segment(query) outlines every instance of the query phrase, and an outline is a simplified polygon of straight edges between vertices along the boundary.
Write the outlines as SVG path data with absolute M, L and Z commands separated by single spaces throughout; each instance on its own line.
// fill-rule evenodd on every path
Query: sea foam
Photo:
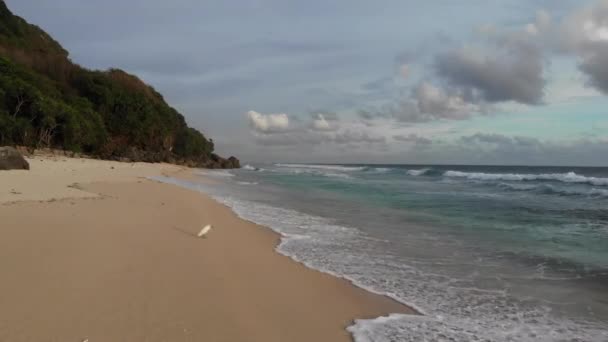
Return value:
M 590 177 L 579 175 L 573 172 L 548 174 L 511 174 L 470 172 L 454 171 L 447 171 L 443 174 L 445 177 L 464 178 L 471 180 L 494 181 L 553 181 L 567 183 L 582 183 L 597 186 L 608 186 L 608 178 Z
M 367 168 L 363 167 L 353 166 L 333 165 L 311 164 L 283 164 L 279 163 L 274 166 L 285 168 L 298 168 L 311 169 L 330 170 L 346 172 L 359 171 L 363 171 Z

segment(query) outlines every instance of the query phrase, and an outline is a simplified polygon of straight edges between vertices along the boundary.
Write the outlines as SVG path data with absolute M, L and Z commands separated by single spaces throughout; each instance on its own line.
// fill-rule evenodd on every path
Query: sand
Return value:
M 16 201 L 45 201 L 64 198 L 90 198 L 98 196 L 93 193 L 80 190 L 72 185 L 76 184 L 85 184 L 95 182 L 119 182 L 132 181 L 154 175 L 175 173 L 185 168 L 168 164 L 130 163 L 125 163 L 88 159 L 76 159 L 64 157 L 39 156 L 27 159 L 30 164 L 31 171 L 0 171 L 0 203 Z
M 371 318 L 396 312 L 411 313 L 410 309 L 385 297 L 375 295 L 353 286 L 346 281 L 309 269 L 273 251 L 280 238 L 274 232 L 240 219 L 228 208 L 199 193 L 142 178 L 153 175 L 187 175 L 189 171 L 172 165 L 125 164 L 83 159 L 51 158 L 30 158 L 32 170 L 0 172 L 0 267 L 4 273 L 0 285 L 0 341 L 179 341 L 351 341 L 345 329 L 356 318 Z M 195 238 L 195 234 L 208 222 L 215 226 L 206 239 Z

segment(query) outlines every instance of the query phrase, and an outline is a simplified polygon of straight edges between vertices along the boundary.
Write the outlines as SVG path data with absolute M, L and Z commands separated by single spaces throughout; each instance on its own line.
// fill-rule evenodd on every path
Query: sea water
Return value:
M 417 316 L 396 314 L 371 320 L 358 320 L 348 329 L 357 341 L 580 341 L 600 342 L 608 341 L 608 168 L 463 166 L 432 166 L 272 164 L 268 165 L 247 165 L 239 171 L 200 171 L 216 180 L 215 184 L 182 181 L 166 178 L 162 180 L 206 192 L 230 207 L 241 217 L 269 227 L 282 234 L 283 240 L 276 250 L 310 267 L 348 279 L 356 285 L 373 292 L 389 296 L 418 310 L 423 315 Z

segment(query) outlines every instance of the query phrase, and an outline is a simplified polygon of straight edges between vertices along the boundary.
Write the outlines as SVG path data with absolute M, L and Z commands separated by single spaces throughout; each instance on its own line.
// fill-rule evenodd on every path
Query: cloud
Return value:
M 433 121 L 442 119 L 451 120 L 460 120 L 469 118 L 474 113 L 483 112 L 483 107 L 479 105 L 469 102 L 459 94 L 455 93 L 448 93 L 443 89 L 436 86 L 426 81 L 423 81 L 413 88 L 409 94 L 397 103 L 384 106 L 378 110 L 358 110 L 359 117 L 365 120 L 372 120 L 378 118 L 391 118 L 402 123 L 416 123 Z
M 570 15 L 563 23 L 560 30 L 556 33 L 560 34 L 558 38 L 559 47 L 567 53 L 571 53 L 579 57 L 579 70 L 588 77 L 588 84 L 608 95 L 608 1 L 604 0 L 590 6 L 582 9 Z
M 334 131 L 338 129 L 337 124 L 334 122 L 337 121 L 336 115 L 328 114 L 317 113 L 313 115 L 313 120 L 311 124 L 311 129 L 318 131 Z
M 442 59 L 445 64 L 438 70 L 450 81 L 458 85 L 470 86 L 481 91 L 486 100 L 493 101 L 513 100 L 525 104 L 537 104 L 542 101 L 544 84 L 543 75 L 543 58 L 552 53 L 577 58 L 579 70 L 586 76 L 588 85 L 608 95 L 608 20 L 608 0 L 600 0 L 567 14 L 563 20 L 555 22 L 547 11 L 539 11 L 534 22 L 528 24 L 520 31 L 506 31 L 490 26 L 480 30 L 498 49 L 498 54 L 473 62 L 464 58 L 452 68 L 458 72 L 446 70 L 448 58 Z M 464 73 L 477 76 L 462 79 Z M 499 68 L 497 61 L 502 61 L 503 69 Z
M 537 148 L 543 145 L 539 140 L 535 138 L 518 136 L 510 137 L 500 134 L 478 133 L 473 135 L 461 137 L 460 142 L 467 145 L 476 145 L 490 146 L 494 148 L 498 147 L 502 149 L 507 148 L 523 147 L 528 148 Z
M 250 127 L 257 132 L 265 134 L 271 134 L 275 133 L 284 132 L 289 129 L 289 119 L 287 114 L 262 114 L 255 111 L 251 111 L 247 112 L 247 118 L 248 118 Z
M 373 133 L 366 127 L 360 123 L 353 121 L 345 122 L 341 123 L 336 113 L 329 112 L 316 112 L 311 115 L 311 122 L 298 121 L 287 131 L 277 131 L 273 134 L 255 134 L 256 143 L 267 146 L 287 147 L 297 145 L 301 147 L 311 147 L 323 144 L 341 146 L 349 146 L 360 147 L 366 145 L 371 145 L 386 144 L 386 137 Z
M 492 103 L 511 101 L 532 105 L 541 103 L 544 93 L 545 81 L 543 77 L 543 56 L 541 50 L 530 41 L 513 39 L 501 43 L 502 47 L 492 52 L 467 47 L 463 47 L 440 55 L 436 58 L 435 68 L 439 77 L 462 93 L 469 94 L 470 100 L 481 100 Z
M 439 161 L 446 164 L 522 165 L 602 165 L 603 160 L 598 160 L 596 156 L 608 153 L 608 142 L 600 139 L 579 139 L 563 141 L 546 141 L 527 136 L 511 136 L 494 133 L 477 133 L 470 135 L 462 136 L 452 141 L 433 141 L 431 145 L 422 146 L 423 148 L 410 148 L 405 162 L 414 163 L 426 163 Z M 408 141 L 414 141 L 416 137 L 403 136 Z
M 543 103 L 546 83 L 544 76 L 546 36 L 550 34 L 552 27 L 552 17 L 545 11 L 538 11 L 535 21 L 516 29 L 502 29 L 492 26 L 484 26 L 477 30 L 478 45 L 462 44 L 458 46 L 452 41 L 444 46 L 447 50 L 435 53 L 429 73 L 411 87 L 399 100 L 375 110 L 362 110 L 357 113 L 363 120 L 384 119 L 391 118 L 399 122 L 417 123 L 441 120 L 463 120 L 477 114 L 483 114 L 496 105 L 511 102 L 527 105 L 538 105 Z M 415 53 L 403 53 L 397 57 L 401 73 L 406 77 L 410 77 L 409 73 Z
M 547 32 L 551 28 L 552 20 L 551 16 L 548 12 L 544 10 L 537 11 L 537 13 L 535 22 L 527 24 L 524 28 L 527 33 L 534 36 Z
M 416 99 L 419 112 L 435 119 L 440 118 L 460 119 L 469 117 L 472 112 L 478 110 L 477 106 L 469 103 L 460 96 L 447 94 L 445 91 L 426 82 L 422 82 L 414 91 L 414 98 Z
M 373 120 L 377 118 L 388 118 L 391 116 L 388 110 L 384 111 L 380 110 L 360 109 L 358 110 L 357 111 L 357 116 L 365 120 Z
M 382 144 L 386 144 L 386 137 L 371 133 L 367 127 L 355 121 L 341 123 L 337 114 L 332 112 L 312 112 L 310 121 L 302 120 L 296 116 L 289 118 L 287 114 L 262 114 L 250 110 L 247 114 L 250 127 L 254 133 L 255 142 L 260 145 L 282 148 L 290 148 L 295 146 L 306 147 L 312 147 L 323 144 L 329 145 L 361 147 Z
M 597 156 L 608 153 L 608 143 L 597 139 L 583 139 L 559 142 L 551 141 L 544 141 L 532 137 L 518 136 L 507 136 L 499 134 L 479 133 L 473 135 L 461 137 L 454 145 L 448 146 L 442 151 L 467 163 L 496 164 L 543 165 L 598 165 Z
M 341 131 L 335 132 L 307 131 L 300 131 L 270 135 L 264 135 L 256 136 L 256 143 L 266 146 L 284 147 L 296 146 L 299 148 L 305 148 L 323 144 L 328 145 L 348 145 L 358 147 L 382 144 L 386 144 L 386 138 L 382 136 L 377 136 L 361 130 L 346 129 Z
M 608 46 L 595 49 L 592 53 L 588 53 L 583 59 L 580 65 L 580 70 L 588 76 L 590 85 L 599 90 L 605 94 L 608 94 Z
M 333 135 L 327 136 L 325 141 L 340 144 L 361 144 L 359 143 L 368 144 L 382 144 L 386 143 L 386 138 L 383 136 L 377 136 L 371 135 L 367 132 L 359 130 L 346 130 Z
M 421 146 L 430 145 L 434 142 L 430 139 L 416 135 L 417 134 L 410 134 L 408 135 L 394 135 L 393 138 L 396 141 L 400 142 L 411 143 L 415 145 L 423 145 Z

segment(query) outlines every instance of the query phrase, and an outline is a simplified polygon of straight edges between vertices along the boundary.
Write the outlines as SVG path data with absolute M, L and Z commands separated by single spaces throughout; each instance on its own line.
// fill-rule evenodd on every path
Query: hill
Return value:
M 38 27 L 13 14 L 6 5 L 4 0 L 0 0 L 0 145 L 18 145 L 33 148 L 56 148 L 87 154 L 106 159 L 154 162 L 168 162 L 200 167 L 221 168 L 239 167 L 238 159 L 234 158 L 224 159 L 214 154 L 214 143 L 196 129 L 189 127 L 180 113 L 166 103 L 161 94 L 135 76 L 118 69 L 103 71 L 89 70 L 72 62 L 67 51 L 48 34 Z

